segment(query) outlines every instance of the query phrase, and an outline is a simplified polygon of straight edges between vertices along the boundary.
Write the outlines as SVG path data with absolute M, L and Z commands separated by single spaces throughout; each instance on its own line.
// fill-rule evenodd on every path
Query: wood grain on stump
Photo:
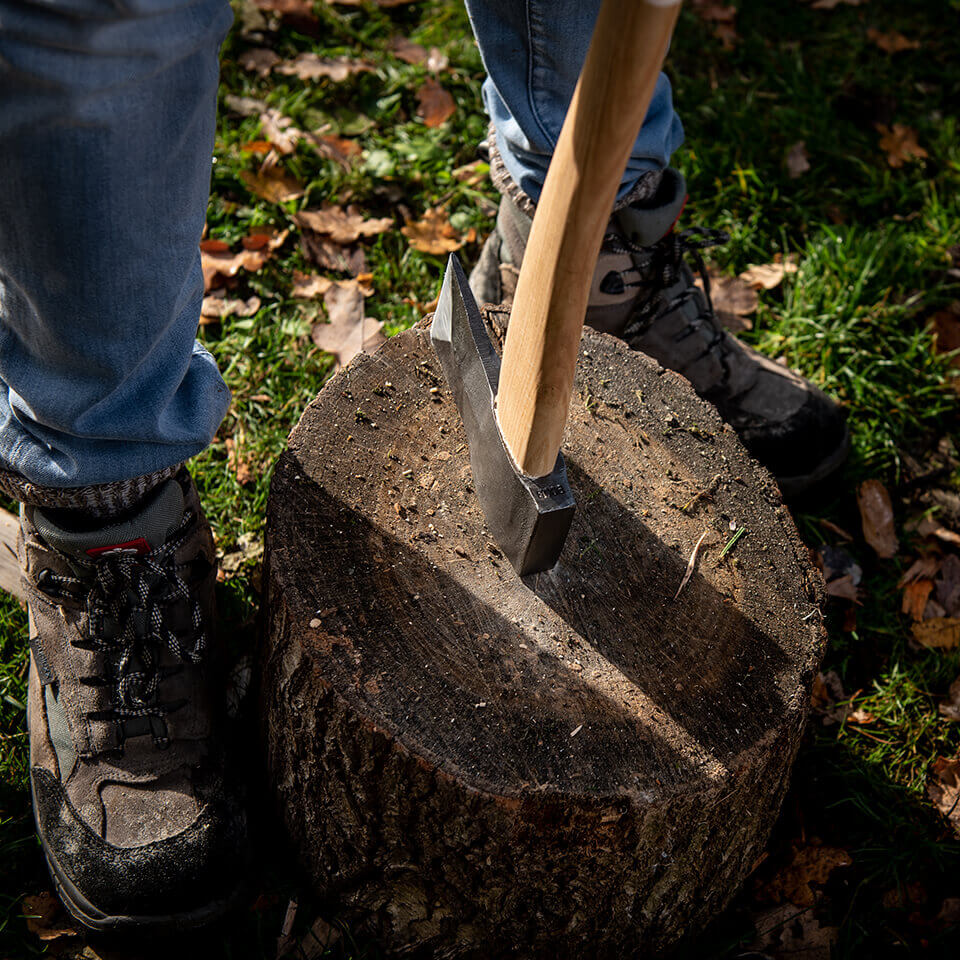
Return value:
M 823 644 L 819 581 L 772 478 L 750 460 L 732 432 L 682 379 L 606 336 L 586 331 L 564 451 L 579 510 L 557 569 L 521 582 L 490 538 L 473 489 L 465 436 L 423 324 L 337 374 L 305 412 L 278 464 L 268 511 L 266 648 L 263 659 L 263 697 L 270 772 L 287 830 L 319 892 L 354 922 L 363 922 L 391 954 L 413 951 L 429 956 L 657 956 L 722 910 L 760 855 L 784 794 Z M 705 532 L 694 574 L 676 599 L 692 549 Z M 722 559 L 734 527 L 747 530 Z

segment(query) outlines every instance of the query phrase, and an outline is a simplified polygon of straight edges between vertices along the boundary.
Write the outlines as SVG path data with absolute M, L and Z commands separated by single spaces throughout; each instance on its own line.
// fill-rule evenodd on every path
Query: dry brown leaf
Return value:
M 291 297 L 308 299 L 323 296 L 333 283 L 330 279 L 319 275 L 307 274 L 294 269 L 293 274 L 293 286 L 291 292 Z
M 935 583 L 936 599 L 943 608 L 946 614 L 953 617 L 960 617 L 960 557 L 950 553 L 944 560 L 938 577 Z
M 384 232 L 394 223 L 393 219 L 388 217 L 367 219 L 356 205 L 351 205 L 345 210 L 338 206 L 330 205 L 318 210 L 306 210 L 294 215 L 293 219 L 299 226 L 330 237 L 334 242 L 342 244 L 353 243 L 361 237 L 370 237 Z
M 428 254 L 441 255 L 456 251 L 463 245 L 463 241 L 457 236 L 456 232 L 449 222 L 446 212 L 440 206 L 426 210 L 419 221 L 412 222 L 408 221 L 401 229 L 401 233 L 408 238 L 410 244 L 414 249 Z
M 826 673 L 818 673 L 814 680 L 811 696 L 811 709 L 822 717 L 823 726 L 829 726 L 844 722 L 850 711 L 850 706 L 848 702 L 841 702 L 847 700 L 839 675 L 833 670 Z
M 931 554 L 922 557 L 916 560 L 901 577 L 898 584 L 901 588 L 906 585 L 922 578 L 934 578 L 940 567 L 940 559 L 936 556 Z
M 812 884 L 823 885 L 835 869 L 852 865 L 851 855 L 844 849 L 813 842 L 809 844 L 793 844 L 791 862 L 782 869 L 767 883 L 757 883 L 754 890 L 758 898 L 766 902 L 781 903 L 786 900 L 800 907 L 814 906 L 815 896 Z
M 708 0 L 694 0 L 692 7 L 693 11 L 703 20 L 709 22 L 732 22 L 736 19 L 737 9 L 734 5 L 724 5 Z
M 274 145 L 268 140 L 252 141 L 242 144 L 240 148 L 243 152 L 263 155 L 268 153 L 274 149 Z
M 734 333 L 752 329 L 752 321 L 747 318 L 756 311 L 758 304 L 758 295 L 753 287 L 739 278 L 711 273 L 709 274 L 711 299 L 717 316 L 726 328 Z M 696 283 L 702 289 L 702 283 L 698 276 Z
M 240 171 L 240 178 L 252 193 L 259 197 L 272 203 L 283 203 L 303 196 L 305 189 L 292 175 L 287 173 L 279 167 L 274 166 L 265 170 L 261 170 L 255 173 L 250 171 Z
M 862 708 L 858 708 L 848 713 L 846 718 L 846 722 L 858 725 L 868 725 L 875 722 L 877 718 L 868 711 Z
M 821 926 L 814 912 L 809 909 L 800 910 L 789 904 L 783 904 L 772 908 L 754 917 L 756 937 L 750 948 L 752 952 L 742 956 L 759 957 L 780 960 L 831 960 L 833 946 L 838 940 L 839 928 L 834 926 Z
M 256 272 L 261 268 L 269 257 L 269 251 L 254 251 L 242 250 L 238 253 L 224 252 L 209 252 L 201 249 L 201 263 L 204 280 L 204 286 L 205 292 L 209 292 L 212 288 L 219 285 L 223 279 L 233 277 L 242 269 L 248 272 Z
M 861 484 L 857 491 L 857 500 L 861 516 L 864 538 L 880 558 L 891 558 L 897 553 L 898 543 L 894 527 L 894 512 L 889 494 L 881 482 L 872 478 Z
M 240 453 L 240 443 L 233 437 L 227 437 L 224 442 L 227 453 L 227 461 L 229 469 L 235 473 L 238 483 L 243 486 L 249 483 L 254 477 L 254 472 L 249 462 Z
M 925 647 L 935 649 L 955 649 L 960 641 L 960 618 L 950 617 L 935 617 L 913 624 L 912 631 L 913 637 L 916 642 Z
M 329 319 L 329 323 L 315 323 L 311 331 L 313 342 L 323 350 L 336 356 L 339 366 L 344 366 L 360 352 L 374 348 L 379 340 L 382 323 L 365 319 L 363 287 L 355 280 L 348 280 L 335 282 L 323 293 Z
M 902 34 L 896 31 L 884 33 L 875 28 L 869 27 L 866 32 L 868 38 L 878 47 L 888 53 L 894 53 L 912 49 L 918 49 L 921 45 L 919 41 L 910 40 Z
M 261 308 L 261 301 L 257 296 L 252 296 L 245 301 L 241 299 L 230 299 L 223 296 L 221 291 L 220 295 L 205 296 L 202 301 L 200 325 L 205 326 L 230 316 L 248 317 L 253 315 Z
M 362 148 L 356 140 L 339 136 L 334 134 L 326 134 L 322 135 L 316 134 L 317 139 L 330 150 L 332 158 L 340 161 L 345 166 L 349 165 L 350 159 L 359 156 L 362 152 Z
M 256 6 L 262 11 L 278 14 L 284 21 L 292 26 L 297 27 L 303 32 L 309 34 L 316 32 L 318 25 L 318 19 L 314 13 L 312 0 L 255 0 Z
M 305 81 L 315 81 L 326 77 L 334 82 L 340 82 L 355 74 L 363 72 L 372 72 L 373 65 L 365 61 L 353 59 L 344 56 L 332 58 L 323 57 L 311 52 L 305 52 L 288 61 L 281 61 L 273 68 L 275 72 L 293 76 Z
M 948 820 L 956 833 L 960 834 L 960 760 L 940 757 L 932 765 L 927 784 L 927 795 L 934 805 Z
M 825 10 L 831 10 L 841 4 L 853 6 L 858 6 L 868 1 L 866 0 L 816 0 L 812 5 L 812 9 Z
M 450 118 L 456 110 L 455 102 L 449 92 L 444 89 L 436 79 L 430 76 L 417 91 L 417 96 L 419 107 L 419 114 L 427 127 L 437 127 Z
M 936 312 L 931 319 L 931 331 L 933 335 L 933 344 L 935 352 L 939 354 L 960 352 L 960 301 L 956 301 L 946 309 Z M 957 353 L 950 361 L 952 367 L 960 369 L 960 353 Z M 954 389 L 960 391 L 960 379 L 955 379 L 953 383 Z
M 858 602 L 858 589 L 851 575 L 847 574 L 830 580 L 825 583 L 825 591 L 827 595 L 856 602 Z
M 960 677 L 957 677 L 949 687 L 947 698 L 940 702 L 938 708 L 940 715 L 949 720 L 954 721 L 960 721 Z
M 400 35 L 393 36 L 388 45 L 388 50 L 399 59 L 410 64 L 422 64 L 426 62 L 428 54 L 426 48 Z
M 770 290 L 775 288 L 781 283 L 785 276 L 796 273 L 798 269 L 795 254 L 790 254 L 784 257 L 778 252 L 773 258 L 771 263 L 760 265 L 751 264 L 748 269 L 739 274 L 739 278 L 757 289 Z
M 787 152 L 785 159 L 788 174 L 790 178 L 795 179 L 801 176 L 810 169 L 809 157 L 806 148 L 805 141 L 801 140 L 792 145 Z
M 303 253 L 309 260 L 322 269 L 356 276 L 366 271 L 367 266 L 366 255 L 360 246 L 346 246 L 335 243 L 327 237 L 308 230 L 301 234 L 300 242 Z
M 40 940 L 46 942 L 53 941 L 63 937 L 76 937 L 78 932 L 63 909 L 59 901 L 52 893 L 46 891 L 37 895 L 24 897 L 22 901 L 22 913 L 26 920 L 28 930 L 37 935 Z
M 238 96 L 229 94 L 224 97 L 224 102 L 228 109 L 242 116 L 252 116 L 264 112 L 269 108 L 266 102 L 258 99 Z
M 887 155 L 887 161 L 890 167 L 895 168 L 902 167 L 908 160 L 921 159 L 928 157 L 927 151 L 917 143 L 917 134 L 915 130 L 905 125 L 894 123 L 892 129 L 881 123 L 875 123 L 875 128 L 881 135 L 879 146 Z
M 238 56 L 237 61 L 241 68 L 248 71 L 257 73 L 261 77 L 267 77 L 277 63 L 281 63 L 281 58 L 272 50 L 265 48 L 254 48 L 245 51 Z
M 250 251 L 260 251 L 265 250 L 272 253 L 283 245 L 289 235 L 289 228 L 279 231 L 271 227 L 261 227 L 253 230 L 241 240 L 241 244 L 244 249 Z
M 915 621 L 922 621 L 927 602 L 934 587 L 933 581 L 929 579 L 919 579 L 906 584 L 903 594 L 901 612 L 908 615 Z

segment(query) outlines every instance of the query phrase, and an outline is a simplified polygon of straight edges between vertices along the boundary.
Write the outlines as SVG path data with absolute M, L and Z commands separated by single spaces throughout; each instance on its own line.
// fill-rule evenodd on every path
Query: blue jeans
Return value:
M 123 480 L 177 464 L 207 447 L 227 410 L 231 398 L 211 356 L 195 340 L 203 289 L 198 246 L 206 211 L 215 120 L 219 46 L 233 18 L 225 0 L 0 0 L 0 465 L 43 487 L 73 487 Z M 508 171 L 536 199 L 585 52 L 599 1 L 469 0 L 470 13 L 490 76 L 483 90 Z M 643 171 L 665 165 L 682 136 L 663 77 L 622 186 L 626 191 Z

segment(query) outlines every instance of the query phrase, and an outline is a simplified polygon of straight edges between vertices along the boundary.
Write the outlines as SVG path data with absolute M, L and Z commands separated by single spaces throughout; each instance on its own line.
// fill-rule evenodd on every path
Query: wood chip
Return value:
M 871 479 L 861 484 L 857 491 L 857 501 L 861 516 L 864 539 L 875 551 L 880 558 L 890 559 L 897 553 L 898 543 L 894 526 L 894 515 L 891 499 L 884 485 L 877 480 Z

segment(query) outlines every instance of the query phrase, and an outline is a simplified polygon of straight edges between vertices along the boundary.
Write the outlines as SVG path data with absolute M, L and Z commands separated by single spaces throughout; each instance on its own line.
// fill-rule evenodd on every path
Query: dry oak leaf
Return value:
M 417 96 L 419 107 L 419 114 L 427 127 L 437 127 L 450 118 L 456 110 L 455 102 L 449 92 L 444 89 L 436 79 L 429 77 L 417 91 Z
M 37 895 L 24 897 L 22 901 L 22 912 L 30 932 L 36 934 L 41 941 L 52 941 L 64 937 L 72 937 L 77 935 L 78 931 L 72 924 L 69 917 L 65 913 L 58 899 L 49 892 L 45 891 Z
M 940 757 L 933 764 L 927 781 L 927 795 L 934 805 L 948 820 L 956 833 L 960 833 L 960 760 Z
M 898 584 L 901 588 L 908 584 L 921 579 L 934 578 L 939 570 L 941 561 L 937 556 L 930 554 L 919 558 L 915 561 L 901 577 Z
M 883 484 L 876 480 L 872 479 L 864 482 L 857 490 L 857 501 L 860 512 L 864 537 L 880 558 L 891 558 L 897 553 L 898 541 L 895 533 L 893 508 L 889 494 Z
M 305 189 L 293 176 L 276 166 L 265 168 L 255 173 L 250 171 L 240 171 L 240 178 L 251 192 L 257 196 L 272 203 L 282 203 L 304 196 Z
M 409 243 L 415 249 L 426 254 L 441 255 L 456 251 L 463 245 L 463 241 L 457 236 L 456 232 L 449 222 L 446 212 L 440 207 L 427 209 L 420 220 L 414 222 L 408 221 L 401 229 L 401 233 L 408 238 Z
M 312 81 L 327 78 L 334 82 L 341 82 L 352 75 L 373 70 L 373 65 L 365 61 L 344 57 L 326 58 L 310 52 L 300 54 L 292 60 L 280 62 L 273 68 L 275 72 L 293 76 L 305 81 Z
M 814 906 L 815 896 L 812 884 L 824 884 L 835 869 L 852 865 L 853 860 L 845 849 L 815 843 L 794 845 L 790 863 L 779 871 L 768 883 L 757 885 L 756 892 L 759 898 L 770 902 L 779 903 L 787 900 L 800 908 Z
M 257 296 L 252 296 L 245 301 L 241 299 L 227 299 L 221 291 L 220 295 L 205 296 L 202 301 L 200 325 L 203 326 L 211 324 L 233 315 L 245 317 L 254 315 L 261 308 L 261 301 Z
M 901 612 L 910 616 L 915 621 L 922 621 L 927 602 L 934 587 L 933 579 L 917 579 L 906 584 L 902 599 Z
M 913 624 L 912 631 L 914 640 L 922 646 L 933 649 L 955 649 L 960 643 L 960 618 L 950 617 L 935 617 Z
M 801 140 L 792 145 L 787 152 L 785 159 L 787 171 L 790 178 L 795 179 L 801 176 L 811 168 L 809 161 L 809 157 L 806 148 L 805 141 Z
M 366 271 L 367 267 L 366 257 L 362 248 L 358 246 L 346 246 L 333 242 L 330 238 L 306 229 L 300 236 L 301 248 L 306 258 L 322 269 L 355 276 Z
M 310 299 L 323 296 L 333 283 L 330 279 L 319 275 L 305 273 L 298 270 L 293 270 L 293 286 L 291 292 L 291 297 L 302 299 Z
M 711 300 L 718 318 L 725 327 L 732 332 L 739 332 L 752 329 L 753 323 L 747 318 L 756 311 L 758 304 L 758 296 L 755 289 L 740 278 L 711 273 L 709 275 Z M 696 280 L 697 287 L 704 288 L 699 276 Z
M 254 48 L 245 51 L 238 56 L 237 63 L 245 70 L 256 73 L 261 77 L 267 77 L 275 65 L 281 62 L 281 58 L 272 50 L 265 48 Z
M 306 210 L 294 215 L 293 220 L 301 227 L 330 237 L 332 241 L 342 244 L 355 243 L 361 236 L 370 237 L 385 232 L 394 222 L 391 217 L 367 219 L 356 205 L 351 205 L 345 210 L 338 206 L 330 205 L 318 210 Z
M 380 331 L 382 323 L 365 318 L 363 289 L 356 279 L 332 283 L 323 295 L 329 318 L 329 323 L 314 323 L 311 332 L 311 338 L 316 345 L 337 358 L 338 366 L 344 366 L 360 352 L 373 349 L 383 340 Z
M 886 151 L 888 165 L 893 168 L 901 168 L 907 160 L 928 158 L 928 153 L 924 148 L 918 145 L 916 131 L 906 125 L 894 123 L 892 129 L 881 123 L 875 123 L 875 128 L 881 135 L 879 145 L 882 150 Z
M 912 49 L 918 49 L 921 45 L 919 41 L 910 40 L 902 34 L 896 31 L 884 33 L 875 28 L 869 27 L 866 32 L 868 38 L 878 47 L 888 53 L 894 53 Z
M 746 270 L 739 274 L 739 278 L 757 289 L 770 290 L 775 288 L 781 283 L 785 276 L 794 274 L 798 271 L 798 267 L 795 254 L 789 254 L 784 258 L 782 254 L 778 253 L 773 256 L 771 263 L 759 265 L 751 264 Z

